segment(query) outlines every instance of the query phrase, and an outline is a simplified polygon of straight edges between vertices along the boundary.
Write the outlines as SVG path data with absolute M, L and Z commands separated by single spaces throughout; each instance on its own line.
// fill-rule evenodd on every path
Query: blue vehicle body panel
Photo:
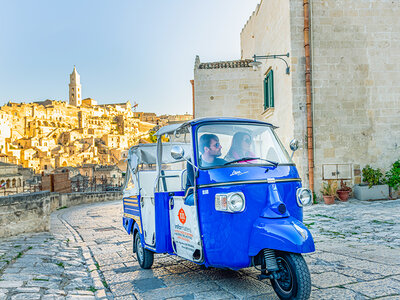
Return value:
M 123 220 L 123 225 L 125 229 L 128 234 L 131 234 L 133 229 L 132 224 L 133 226 L 134 220 L 131 218 L 129 217 L 125 217 L 124 215 Z
M 250 164 L 242 163 L 244 164 L 229 165 L 211 169 L 204 169 L 200 170 L 197 182 L 198 185 L 202 185 L 226 183 L 234 183 L 238 181 L 266 180 L 269 179 L 300 179 L 296 167 L 293 165 L 280 165 L 276 167 L 268 165 L 260 166 L 255 166 Z
M 141 228 L 140 228 L 138 223 L 136 222 L 135 221 L 132 231 L 133 234 L 135 231 L 138 231 L 140 235 L 141 233 Z M 142 243 L 143 245 L 143 240 L 141 237 Z
M 249 245 L 250 245 L 248 255 L 253 256 L 257 255 L 262 249 L 267 248 L 271 249 L 297 253 L 307 253 L 315 251 L 314 241 L 310 233 L 303 223 L 292 217 L 277 219 L 269 219 L 260 217 L 255 222 L 250 236 Z M 307 233 L 305 238 L 296 230 L 293 224 L 295 224 L 301 228 Z
M 252 241 L 250 239 L 253 228 L 258 219 L 261 218 L 268 220 L 272 223 L 282 219 L 288 219 L 290 214 L 292 220 L 302 218 L 302 209 L 297 205 L 296 196 L 296 190 L 300 186 L 300 182 L 283 182 L 274 184 L 266 183 L 261 183 L 251 184 L 245 183 L 237 185 L 206 188 L 199 189 L 199 199 L 198 203 L 200 226 L 200 231 L 203 237 L 204 250 L 207 264 L 217 267 L 228 267 L 232 269 L 238 269 L 250 266 L 251 259 L 249 253 L 249 248 Z M 222 193 L 229 193 L 232 192 L 242 192 L 245 196 L 246 206 L 243 212 L 237 213 L 222 212 L 215 210 L 215 194 Z M 264 217 L 266 208 L 271 207 L 271 202 L 275 202 L 276 198 L 270 198 L 271 192 L 275 187 L 280 196 L 280 200 L 285 204 L 288 210 L 286 214 L 268 219 Z M 269 244 L 267 240 L 263 239 L 263 248 L 269 248 Z
M 135 196 L 133 197 L 129 197 L 123 198 L 124 216 L 133 216 L 138 217 L 140 216 L 139 199 L 137 198 L 140 198 Z
M 170 192 L 159 192 L 155 194 L 155 225 L 156 235 L 155 233 L 156 241 L 156 246 L 155 251 L 158 253 L 173 253 L 173 249 L 171 243 L 170 221 L 169 214 L 169 200 L 173 197 Z M 183 190 L 178 192 L 173 192 L 173 196 L 184 196 Z
M 209 190 L 216 188 L 212 184 L 218 184 L 225 183 L 227 188 L 232 188 L 234 192 L 235 188 L 236 187 L 255 184 L 260 192 L 260 195 L 249 195 L 250 198 L 258 197 L 267 198 L 264 194 L 267 190 L 267 186 L 275 183 L 268 183 L 268 181 L 272 182 L 276 180 L 277 193 L 271 190 L 268 191 L 271 195 L 268 198 L 272 200 L 273 196 L 275 197 L 279 196 L 279 200 L 285 204 L 290 215 L 301 221 L 303 220 L 303 210 L 297 205 L 296 194 L 297 189 L 301 187 L 301 183 L 299 177 L 296 167 L 291 165 L 285 165 L 276 167 L 270 166 L 258 167 L 260 166 L 242 166 L 230 166 L 206 170 L 199 170 L 198 183 L 200 187 L 210 185 Z M 243 175 L 233 175 L 235 171 L 239 171 Z M 268 218 L 268 211 L 265 211 L 264 216 Z M 278 181 L 283 180 L 283 182 Z
M 132 234 L 132 226 L 134 222 L 138 222 L 138 220 L 140 225 L 140 209 L 139 205 L 140 203 L 139 198 L 141 197 L 132 196 L 134 197 L 127 197 L 123 198 L 123 208 L 124 212 L 123 217 L 123 225 L 128 234 Z

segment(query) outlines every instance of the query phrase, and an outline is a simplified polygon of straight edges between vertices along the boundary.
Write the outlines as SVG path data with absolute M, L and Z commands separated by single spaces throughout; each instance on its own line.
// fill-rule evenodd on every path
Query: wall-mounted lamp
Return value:
M 286 60 L 283 58 L 281 57 L 288 57 L 289 59 L 289 51 L 287 54 L 273 55 L 258 56 L 256 55 L 253 56 L 254 61 L 249 63 L 249 65 L 253 67 L 254 70 L 258 70 L 256 69 L 262 64 L 259 60 L 258 62 L 257 59 L 279 59 L 284 61 L 286 65 L 286 74 L 290 74 L 290 68 Z

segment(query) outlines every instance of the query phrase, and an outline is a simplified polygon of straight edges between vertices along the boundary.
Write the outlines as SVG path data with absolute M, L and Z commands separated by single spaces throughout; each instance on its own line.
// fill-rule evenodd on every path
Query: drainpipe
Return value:
M 303 0 L 304 22 L 304 43 L 306 63 L 305 70 L 306 97 L 307 121 L 307 139 L 308 161 L 309 185 L 312 192 L 314 192 L 314 159 L 313 136 L 312 98 L 311 85 L 311 67 L 310 44 L 310 30 L 309 7 L 309 0 Z
M 192 86 L 192 108 L 193 118 L 195 118 L 195 97 L 194 84 L 194 80 L 190 80 L 190 82 Z

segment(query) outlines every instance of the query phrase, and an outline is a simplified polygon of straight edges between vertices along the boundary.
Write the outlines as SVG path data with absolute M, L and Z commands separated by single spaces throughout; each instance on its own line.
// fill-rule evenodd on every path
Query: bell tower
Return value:
M 81 106 L 82 102 L 81 91 L 80 76 L 77 71 L 75 65 L 73 71 L 70 75 L 69 92 L 69 104 L 77 107 Z

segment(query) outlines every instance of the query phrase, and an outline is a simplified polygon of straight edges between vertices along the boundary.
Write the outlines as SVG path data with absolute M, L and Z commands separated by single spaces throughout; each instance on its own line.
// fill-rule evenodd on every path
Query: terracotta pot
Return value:
M 335 203 L 335 196 L 331 196 L 323 195 L 323 197 L 325 204 L 330 205 Z
M 344 202 L 348 201 L 349 197 L 349 195 L 351 191 L 347 190 L 338 190 L 337 192 L 339 200 Z

